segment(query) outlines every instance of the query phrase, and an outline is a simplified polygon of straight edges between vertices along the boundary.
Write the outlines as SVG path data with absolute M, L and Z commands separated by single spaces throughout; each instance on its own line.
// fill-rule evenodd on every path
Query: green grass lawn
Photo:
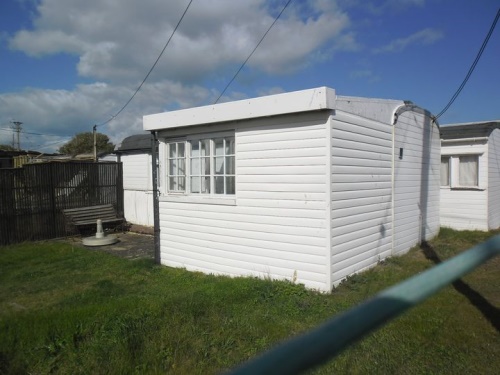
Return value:
M 243 278 L 214 277 L 156 265 L 150 260 L 128 260 L 55 242 L 25 244 L 0 248 L 0 374 L 145 374 L 212 374 L 229 369 L 284 339 L 309 329 L 380 291 L 430 267 L 498 233 L 443 231 L 425 252 L 416 248 L 404 256 L 390 259 L 370 271 L 351 277 L 330 294 L 316 293 L 290 283 Z M 331 362 L 317 369 L 313 373 L 394 374 L 496 374 L 500 368 L 500 257 L 497 257 L 423 303 L 351 347 Z

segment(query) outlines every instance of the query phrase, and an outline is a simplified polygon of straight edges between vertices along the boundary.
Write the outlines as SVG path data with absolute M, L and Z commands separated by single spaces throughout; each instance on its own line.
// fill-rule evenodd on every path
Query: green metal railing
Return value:
M 352 309 L 347 311 L 306 333 L 283 343 L 229 373 L 234 375 L 253 374 L 297 374 L 317 366 L 339 354 L 346 347 L 404 312 L 411 307 L 415 306 L 449 284 L 460 278 L 488 260 L 500 254 L 500 236 L 496 236 L 483 243 L 472 248 L 455 257 L 383 291 L 367 301 Z

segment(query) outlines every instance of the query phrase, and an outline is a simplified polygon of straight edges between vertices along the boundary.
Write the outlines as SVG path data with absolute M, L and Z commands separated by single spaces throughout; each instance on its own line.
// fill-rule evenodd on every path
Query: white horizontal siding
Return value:
M 124 190 L 124 215 L 127 222 L 134 224 L 154 227 L 153 202 L 153 195 L 151 191 Z
M 247 275 L 294 280 L 309 287 L 327 291 L 330 287 L 327 283 L 327 241 L 328 225 L 326 213 L 326 164 L 327 156 L 326 123 L 328 116 L 327 112 L 317 114 L 286 116 L 278 118 L 255 120 L 244 123 L 227 124 L 228 129 L 235 128 L 236 152 L 236 205 L 227 205 L 184 203 L 160 200 L 161 247 L 162 264 L 210 273 L 232 275 Z
M 392 127 L 386 124 L 337 111 L 332 118 L 331 169 L 331 234 L 332 254 L 331 259 L 332 281 L 335 285 L 348 275 L 374 265 L 382 258 L 390 254 L 392 230 L 391 219 L 392 212 L 391 207 Z
M 256 190 L 257 186 L 246 185 L 246 188 L 250 190 L 241 190 L 242 186 L 238 186 L 240 189 L 237 194 L 239 199 L 253 199 L 257 200 L 261 199 L 266 200 L 275 200 L 282 201 L 286 202 L 285 205 L 294 201 L 304 202 L 313 202 L 315 201 L 324 203 L 327 195 L 323 192 L 281 192 L 276 190 L 270 191 L 264 191 Z M 278 201 L 276 204 L 280 204 Z
M 454 190 L 443 187 L 441 190 L 441 226 L 447 227 L 459 230 L 488 230 L 487 213 L 487 192 L 478 190 Z
M 488 143 L 488 225 L 489 229 L 495 229 L 500 227 L 500 129 L 496 128 L 491 134 Z
M 167 235 L 179 238 L 176 242 L 183 242 L 183 238 L 197 239 L 205 242 L 208 246 L 213 244 L 217 245 L 240 245 L 250 248 L 266 250 L 274 250 L 294 253 L 293 257 L 295 259 L 303 254 L 320 257 L 325 255 L 323 249 L 313 244 L 296 244 L 291 241 L 284 243 L 271 238 L 267 238 L 251 236 L 246 236 L 242 238 L 224 233 L 210 233 L 210 231 L 196 231 L 191 229 L 175 227 L 171 227 L 167 228 L 162 226 L 161 236 Z M 159 220 L 163 224 L 169 223 L 169 220 Z M 171 247 L 175 242 L 169 243 L 166 249 Z
M 324 165 L 308 165 L 304 166 L 300 165 L 288 165 L 284 166 L 279 166 L 257 167 L 244 167 L 238 166 L 238 174 L 242 176 L 249 176 L 258 175 L 262 175 L 295 176 L 296 180 L 300 176 L 307 175 L 309 182 L 309 178 L 316 176 L 324 176 L 326 172 L 326 169 Z
M 314 166 L 321 165 L 322 162 L 324 162 L 324 156 L 309 156 L 305 155 L 302 157 L 286 157 L 280 154 L 281 157 L 274 157 L 270 159 L 258 159 L 254 158 L 244 159 L 239 160 L 239 168 L 250 167 L 256 167 L 269 168 L 287 166 L 294 166 L 298 165 L 302 167 L 305 166 Z
M 318 147 L 324 147 L 324 139 L 320 138 L 314 138 L 312 139 L 303 139 L 299 142 L 296 140 L 274 141 L 270 142 L 246 143 L 239 146 L 241 153 L 247 153 L 261 151 L 274 150 L 279 149 L 286 150 L 290 149 L 294 150 L 298 147 L 305 149 L 315 149 Z M 268 135 L 269 138 L 272 135 Z
M 442 155 L 452 155 L 457 156 L 466 153 L 473 153 L 480 154 L 479 159 L 479 185 L 482 189 L 455 189 L 448 187 L 440 187 L 440 222 L 441 226 L 461 230 L 488 230 L 488 149 L 486 145 L 477 143 L 461 144 L 442 143 Z
M 231 227 L 231 235 L 240 238 L 243 236 L 253 239 L 262 239 L 270 241 L 287 242 L 295 244 L 310 244 L 323 247 L 324 243 L 325 230 L 319 228 L 300 226 L 300 234 L 296 229 L 300 225 L 291 225 L 265 224 L 233 221 L 230 217 L 217 220 L 183 216 L 176 216 L 169 213 L 168 217 L 163 217 L 163 220 L 171 220 L 171 228 L 178 229 L 186 229 L 193 232 L 211 233 L 218 235 L 226 235 L 228 228 Z
M 130 223 L 147 226 L 154 226 L 153 209 L 152 180 L 151 175 L 152 166 L 151 165 L 151 155 L 144 153 L 139 154 L 122 155 L 121 159 L 123 167 L 124 209 L 125 219 Z
M 297 262 L 297 253 L 302 254 L 302 262 L 304 263 L 302 267 L 297 267 L 309 272 L 323 273 L 326 266 L 323 255 L 307 254 L 303 254 L 301 250 L 291 251 L 287 248 L 281 250 L 265 247 L 258 247 L 253 244 L 249 246 L 242 243 L 230 243 L 208 242 L 204 239 L 182 236 L 177 233 L 166 233 L 161 235 L 166 241 L 179 244 L 179 248 L 181 248 L 185 251 L 189 251 L 189 245 L 196 246 L 204 249 L 196 251 L 209 255 L 218 252 L 226 258 L 232 256 L 232 253 L 238 253 L 238 259 L 248 262 L 265 262 L 265 258 L 270 258 L 278 267 L 287 268 L 282 265 L 292 264 Z
M 152 190 L 152 183 L 151 172 L 152 168 L 151 163 L 151 155 L 145 153 L 141 154 L 122 155 L 121 159 L 123 166 L 123 185 L 125 190 L 141 190 L 143 191 Z
M 422 114 L 407 111 L 400 115 L 395 126 L 395 144 L 394 152 L 395 168 L 394 187 L 395 191 L 394 204 L 394 241 L 393 254 L 404 253 L 424 239 L 430 239 L 438 233 L 439 227 L 439 193 L 440 140 L 438 127 L 427 117 Z M 404 151 L 400 159 L 400 149 Z

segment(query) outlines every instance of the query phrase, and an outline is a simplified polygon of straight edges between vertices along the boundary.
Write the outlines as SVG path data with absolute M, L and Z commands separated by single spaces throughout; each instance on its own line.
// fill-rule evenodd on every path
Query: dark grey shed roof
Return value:
M 461 138 L 484 137 L 488 137 L 495 128 L 500 128 L 500 119 L 495 121 L 490 121 L 467 123 L 445 125 L 441 125 L 440 130 L 442 140 L 443 139 L 457 139 Z
M 149 132 L 145 134 L 138 134 L 127 137 L 123 140 L 121 144 L 117 150 L 115 150 L 115 153 L 123 153 L 142 152 L 146 153 L 151 151 L 152 136 Z

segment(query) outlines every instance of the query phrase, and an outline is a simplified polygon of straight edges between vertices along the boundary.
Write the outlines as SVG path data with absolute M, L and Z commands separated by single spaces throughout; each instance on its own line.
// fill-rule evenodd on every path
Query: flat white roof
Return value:
M 330 109 L 334 109 L 336 97 L 335 90 L 325 87 L 317 88 L 249 99 L 223 103 L 155 114 L 143 116 L 143 129 L 148 131 L 191 126 L 195 125 L 210 124 L 286 114 Z

